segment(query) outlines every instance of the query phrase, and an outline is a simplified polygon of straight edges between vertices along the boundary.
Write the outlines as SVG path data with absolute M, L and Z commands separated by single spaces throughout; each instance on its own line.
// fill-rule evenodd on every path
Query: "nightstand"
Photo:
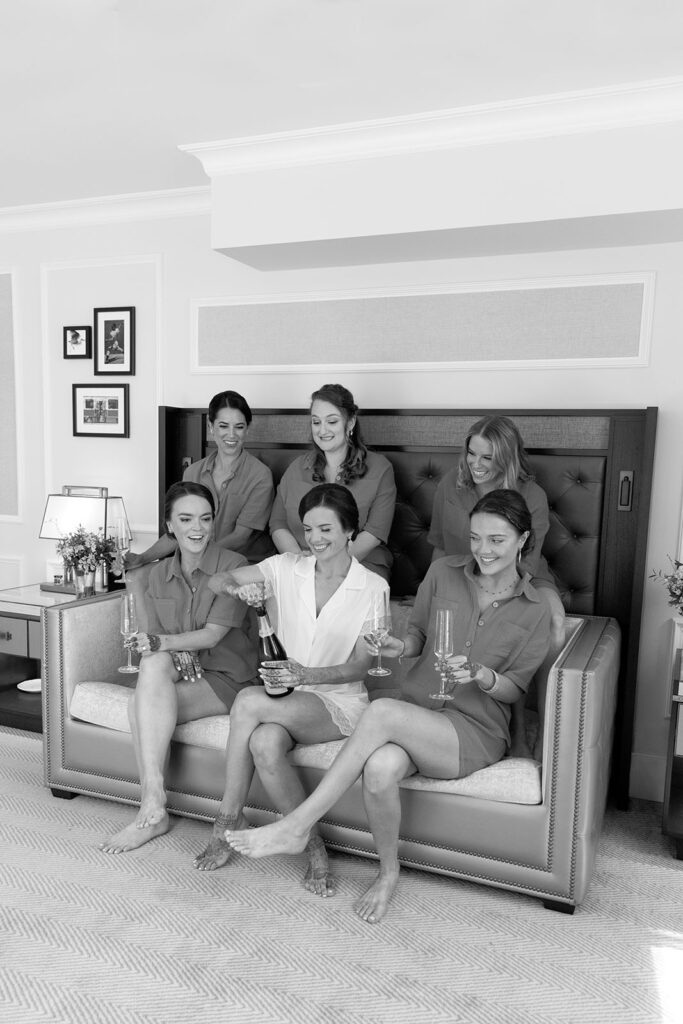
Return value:
M 39 584 L 0 590 L 0 724 L 35 732 L 42 732 L 41 692 L 23 692 L 17 688 L 17 684 L 28 679 L 40 678 L 41 673 L 42 637 L 41 612 L 43 608 L 74 601 L 73 595 L 43 592 Z
M 674 838 L 676 845 L 676 858 L 683 861 L 683 618 L 677 617 L 673 620 L 672 667 L 672 682 L 669 739 L 663 807 L 663 831 Z

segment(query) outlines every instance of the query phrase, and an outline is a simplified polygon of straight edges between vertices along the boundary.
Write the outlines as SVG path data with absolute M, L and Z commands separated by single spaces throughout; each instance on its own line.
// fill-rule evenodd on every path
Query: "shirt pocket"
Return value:
M 481 657 L 486 659 L 487 666 L 498 671 L 513 665 L 528 643 L 529 637 L 529 630 L 518 624 L 508 621 L 500 621 L 491 624 L 491 628 L 486 633 L 486 638 L 482 646 Z

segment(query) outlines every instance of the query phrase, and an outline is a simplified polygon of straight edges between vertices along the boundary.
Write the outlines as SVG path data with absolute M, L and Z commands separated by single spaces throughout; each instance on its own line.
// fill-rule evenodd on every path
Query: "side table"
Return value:
M 683 618 L 677 617 L 673 621 L 673 642 L 672 647 L 673 659 L 669 740 L 663 806 L 663 831 L 674 838 L 676 846 L 676 858 L 683 861 Z
M 73 595 L 43 592 L 38 584 L 0 590 L 0 724 L 35 732 L 42 732 L 42 709 L 40 692 L 23 692 L 17 688 L 17 684 L 25 680 L 40 677 L 41 672 L 42 638 L 41 613 L 43 608 L 74 601 Z

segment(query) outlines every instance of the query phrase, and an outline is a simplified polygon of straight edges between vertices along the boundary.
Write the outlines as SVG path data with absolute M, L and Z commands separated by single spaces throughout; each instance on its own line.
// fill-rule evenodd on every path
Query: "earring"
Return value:
M 519 549 L 518 547 L 517 564 L 521 563 L 522 555 L 522 551 L 521 546 Z

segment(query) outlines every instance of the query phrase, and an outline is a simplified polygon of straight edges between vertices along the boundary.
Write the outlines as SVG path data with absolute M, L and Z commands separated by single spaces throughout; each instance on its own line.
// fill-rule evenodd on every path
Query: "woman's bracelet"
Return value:
M 402 665 L 402 660 L 405 654 L 406 646 L 406 641 L 402 640 L 403 645 L 403 649 L 401 653 L 398 657 L 398 663 Z
M 479 666 L 483 669 L 488 668 L 488 671 L 490 671 L 492 676 L 492 681 L 490 686 L 486 686 L 482 685 L 483 681 L 479 683 L 479 688 L 483 691 L 481 692 L 490 693 L 496 686 L 498 681 L 498 677 L 496 671 L 486 666 Z
M 161 641 L 160 636 L 153 634 L 148 634 L 149 646 L 150 652 L 156 652 L 160 650 Z

